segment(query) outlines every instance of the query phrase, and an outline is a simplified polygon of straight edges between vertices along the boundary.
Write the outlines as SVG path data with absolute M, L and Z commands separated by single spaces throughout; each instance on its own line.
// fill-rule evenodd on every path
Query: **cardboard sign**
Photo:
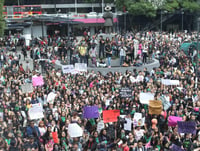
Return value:
M 33 91 L 33 85 L 30 83 L 26 83 L 22 85 L 21 86 L 22 92 L 25 93 L 32 93 Z
M 154 114 L 158 115 L 161 114 L 162 110 L 162 102 L 160 101 L 155 100 L 151 100 L 149 103 L 149 114 Z
M 104 110 L 103 113 L 103 119 L 104 123 L 115 122 L 117 121 L 117 117 L 120 116 L 120 110 Z
M 121 98 L 131 98 L 132 96 L 132 89 L 127 87 L 122 87 L 124 88 L 121 88 L 119 93 Z
M 81 127 L 76 123 L 71 123 L 73 124 L 69 124 L 68 127 L 68 132 L 71 138 L 72 136 L 72 138 L 75 137 L 81 137 L 83 135 L 83 131 Z
M 79 71 L 80 72 L 87 72 L 87 64 L 83 63 L 75 63 L 75 70 Z
M 191 121 L 185 122 L 181 121 L 176 122 L 178 123 L 178 131 L 179 133 L 183 133 L 190 134 L 188 133 L 196 134 L 196 123 L 193 121 Z
M 90 119 L 93 118 L 98 118 L 99 117 L 98 106 L 86 106 L 85 105 L 83 114 L 84 118 Z
M 74 69 L 74 65 L 63 65 L 62 68 L 62 70 L 64 74 L 67 73 L 72 73 L 75 68 Z
M 33 86 L 40 86 L 44 85 L 44 81 L 42 76 L 36 76 L 32 77 L 32 82 Z
M 173 116 L 169 116 L 168 121 L 168 126 L 176 126 L 178 121 L 182 121 L 182 117 Z
M 28 112 L 30 119 L 31 120 L 44 118 L 43 109 L 42 104 L 40 103 L 36 103 L 38 104 L 33 104 L 32 106 L 28 111 Z
M 140 93 L 140 102 L 143 104 L 149 104 L 150 99 L 151 100 L 154 100 L 154 94 L 152 93 Z

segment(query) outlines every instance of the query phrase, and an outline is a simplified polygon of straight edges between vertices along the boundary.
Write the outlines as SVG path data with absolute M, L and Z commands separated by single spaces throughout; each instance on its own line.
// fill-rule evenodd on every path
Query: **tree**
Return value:
M 1 38 L 4 34 L 5 22 L 3 18 L 3 12 L 4 0 L 1 0 L 0 3 L 0 36 Z
M 146 0 L 116 0 L 115 2 L 116 6 L 119 10 L 124 11 L 125 9 L 131 14 L 135 16 L 142 15 L 149 17 L 155 17 L 156 15 L 156 9 L 152 4 L 150 1 Z

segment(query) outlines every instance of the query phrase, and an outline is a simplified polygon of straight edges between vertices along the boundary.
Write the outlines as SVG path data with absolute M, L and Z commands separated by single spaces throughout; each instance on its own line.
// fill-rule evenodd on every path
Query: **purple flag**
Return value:
M 90 119 L 93 118 L 98 118 L 99 117 L 98 106 L 85 106 L 84 109 L 84 116 L 83 114 L 84 118 Z
M 181 133 L 189 133 L 196 134 L 196 123 L 193 121 L 186 122 L 178 121 L 178 132 Z

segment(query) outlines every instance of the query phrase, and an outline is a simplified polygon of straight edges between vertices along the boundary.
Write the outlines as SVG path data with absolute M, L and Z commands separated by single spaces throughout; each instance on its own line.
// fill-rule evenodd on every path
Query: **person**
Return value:
M 39 138 L 40 136 L 40 132 L 38 128 L 39 127 L 34 125 L 34 121 L 31 121 L 29 126 L 27 127 L 26 132 L 26 133 L 28 137 L 33 136 L 36 138 Z
M 94 136 L 91 135 L 89 138 L 89 139 L 86 143 L 84 149 L 85 151 L 90 150 L 91 151 L 95 151 L 97 148 L 97 143 L 95 141 Z
M 140 140 L 139 139 L 137 147 L 134 148 L 134 151 L 147 151 L 145 147 L 143 146 L 143 142 Z
M 99 58 L 103 57 L 103 59 L 105 55 L 104 52 L 105 46 L 105 42 L 102 35 L 101 37 L 100 35 L 99 44 Z
M 142 52 L 143 60 L 143 64 L 146 64 L 147 63 L 147 59 L 148 49 L 148 44 L 146 42 L 144 45 L 144 48 Z
M 111 68 L 111 61 L 112 53 L 110 41 L 108 38 L 109 37 L 106 38 L 105 51 L 108 63 L 106 64 L 108 64 L 108 68 Z
M 80 63 L 87 63 L 86 56 L 87 51 L 86 53 L 87 50 L 87 47 L 85 43 L 80 43 L 82 44 L 78 47 L 80 58 Z
M 119 48 L 120 52 L 120 67 L 123 65 L 126 54 L 126 50 L 127 50 L 125 46 L 124 45 L 123 43 L 122 46 Z

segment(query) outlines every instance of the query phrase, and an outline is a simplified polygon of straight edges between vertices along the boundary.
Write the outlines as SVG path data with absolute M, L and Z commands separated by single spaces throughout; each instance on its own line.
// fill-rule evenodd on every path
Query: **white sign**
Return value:
M 56 94 L 54 92 L 50 92 L 47 97 L 47 102 L 50 103 L 54 103 L 54 98 L 55 100 Z
M 32 83 L 25 83 L 27 84 L 21 85 L 22 92 L 25 93 L 29 93 L 33 92 L 33 87 Z
M 128 131 L 131 131 L 132 129 L 132 125 L 133 121 L 131 119 L 127 118 L 125 118 L 126 122 L 125 124 L 124 122 L 124 129 Z
M 101 130 L 104 129 L 105 126 L 103 120 L 99 121 L 97 125 L 97 130 L 99 134 Z
M 149 104 L 150 99 L 151 100 L 154 100 L 154 94 L 152 93 L 140 93 L 140 102 L 143 104 Z
M 83 131 L 81 127 L 76 123 L 71 123 L 73 124 L 69 124 L 68 128 L 68 132 L 71 138 L 72 136 L 72 138 L 75 137 L 81 137 L 83 135 Z
M 160 97 L 161 102 L 162 100 L 163 107 L 165 111 L 169 109 L 171 105 L 169 101 L 169 97 L 167 97 L 163 95 L 163 96 Z
M 83 63 L 75 63 L 75 70 L 78 70 L 80 72 L 87 72 L 87 64 Z
M 143 126 L 145 123 L 145 117 L 142 118 L 142 113 L 140 113 L 136 112 L 134 115 L 134 122 L 133 122 L 135 126 Z
M 28 112 L 30 119 L 31 120 L 44 118 L 43 109 L 42 104 L 40 103 L 36 103 L 38 104 L 33 104 L 32 106 L 28 111 Z
M 62 68 L 63 73 L 72 73 L 75 68 L 74 69 L 74 65 L 63 65 Z
M 165 79 L 161 79 L 161 83 L 164 85 L 179 85 L 180 84 L 179 80 L 175 80 Z

